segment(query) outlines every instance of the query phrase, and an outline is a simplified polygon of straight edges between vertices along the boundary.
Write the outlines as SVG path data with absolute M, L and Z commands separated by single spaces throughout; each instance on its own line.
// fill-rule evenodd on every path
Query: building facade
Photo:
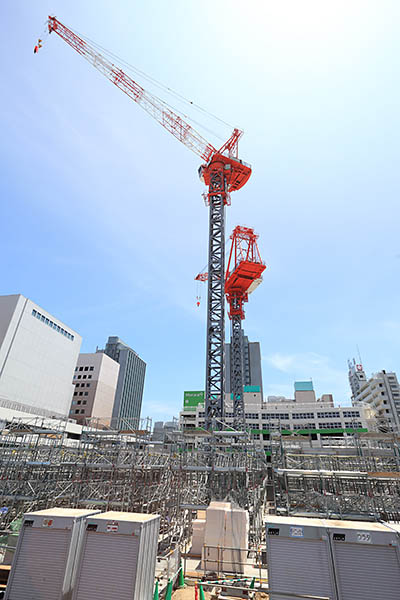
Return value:
M 120 367 L 112 417 L 118 427 L 123 426 L 123 420 L 130 427 L 138 427 L 140 419 L 146 368 L 146 363 L 139 356 L 136 352 L 116 336 L 109 336 L 105 349 L 98 352 L 103 352 L 115 361 L 119 363 Z
M 75 388 L 71 405 L 70 416 L 80 422 L 95 426 L 102 425 L 107 426 L 111 426 L 111 422 L 118 380 L 120 365 L 106 354 L 97 352 L 98 353 L 81 353 L 79 356 L 73 379 Z
M 81 336 L 69 326 L 29 299 L 19 295 L 0 296 L 0 398 L 2 403 L 12 402 L 36 409 L 39 415 L 62 417 L 68 417 L 74 388 L 72 380 L 81 344 Z
M 374 426 L 373 411 L 363 405 L 355 407 L 350 406 L 340 407 L 334 406 L 332 394 L 325 394 L 318 399 L 310 400 L 298 395 L 293 399 L 270 397 L 269 401 L 264 402 L 259 391 L 246 389 L 244 395 L 246 424 L 251 433 L 254 440 L 258 440 L 265 446 L 269 445 L 271 432 L 280 431 L 285 435 L 294 434 L 310 436 L 314 439 L 321 437 L 336 436 L 340 437 L 357 432 L 366 432 Z M 186 405 L 180 415 L 181 428 L 187 433 L 193 432 L 194 436 L 198 429 L 204 427 L 205 421 L 204 402 L 192 407 Z M 225 421 L 228 426 L 233 425 L 234 420 L 231 396 L 227 394 L 225 401 Z M 295 383 L 295 393 L 309 390 L 296 389 Z
M 259 386 L 262 394 L 263 391 L 260 342 L 249 342 L 249 340 L 242 330 L 242 345 L 243 367 L 243 386 Z M 231 349 L 231 343 L 225 343 L 225 392 L 230 394 L 232 390 L 231 385 L 232 360 Z
M 356 364 L 353 358 L 353 363 L 349 362 L 349 381 L 352 392 L 352 403 L 354 407 L 364 404 L 368 406 L 375 411 L 377 420 L 379 427 L 382 431 L 391 431 L 400 432 L 400 388 L 396 373 L 383 370 L 374 374 L 368 379 L 361 364 Z

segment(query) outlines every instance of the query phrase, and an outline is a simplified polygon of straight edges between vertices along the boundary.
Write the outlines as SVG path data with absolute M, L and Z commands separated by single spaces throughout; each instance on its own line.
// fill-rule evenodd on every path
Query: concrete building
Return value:
M 295 382 L 295 398 L 289 399 L 282 397 L 269 397 L 267 402 L 263 401 L 261 393 L 255 389 L 245 388 L 244 396 L 246 425 L 252 432 L 252 438 L 259 441 L 268 446 L 271 432 L 279 430 L 286 434 L 294 433 L 310 436 L 314 439 L 331 436 L 341 436 L 356 432 L 365 432 L 374 427 L 374 412 L 368 407 L 363 405 L 355 407 L 334 407 L 332 394 L 326 394 L 317 399 L 312 400 L 299 396 L 296 392 L 309 392 L 314 390 L 297 389 L 305 386 L 296 384 L 305 382 Z M 198 403 L 192 406 L 186 404 L 180 415 L 180 423 L 183 430 L 187 433 L 192 430 L 195 436 L 196 429 L 204 427 L 205 421 L 204 403 Z M 232 398 L 227 394 L 225 400 L 225 420 L 228 425 L 233 424 Z M 309 388 L 312 382 L 307 382 Z
M 102 424 L 110 427 L 113 410 L 118 380 L 120 365 L 106 354 L 97 352 L 98 353 L 80 353 L 74 375 L 74 381 L 75 389 L 70 411 L 70 417 L 89 424 L 88 419 L 94 419 L 93 425 Z
M 377 420 L 379 424 L 379 428 L 384 431 L 393 431 L 400 432 L 400 388 L 396 373 L 383 370 L 374 374 L 368 379 L 361 364 L 356 364 L 353 358 L 353 362 L 349 362 L 349 381 L 352 392 L 352 403 L 355 408 L 363 404 L 368 406 L 375 411 Z
M 260 342 L 249 342 L 249 340 L 242 330 L 242 343 L 243 365 L 243 386 L 258 386 L 263 394 L 263 391 Z M 231 372 L 232 366 L 231 343 L 225 343 L 225 393 L 231 393 Z
M 110 336 L 104 350 L 99 350 L 99 352 L 103 352 L 114 360 L 119 363 L 120 367 L 113 411 L 112 416 L 113 420 L 118 421 L 118 426 L 122 425 L 123 420 L 132 427 L 136 427 L 139 425 L 143 395 L 144 384 L 146 368 L 146 364 L 139 356 L 136 352 L 116 336 Z
M 35 414 L 60 417 L 68 416 L 74 389 L 72 379 L 81 343 L 81 336 L 70 327 L 24 296 L 18 295 L 0 296 L 0 404 L 9 406 L 16 403 L 35 409 Z

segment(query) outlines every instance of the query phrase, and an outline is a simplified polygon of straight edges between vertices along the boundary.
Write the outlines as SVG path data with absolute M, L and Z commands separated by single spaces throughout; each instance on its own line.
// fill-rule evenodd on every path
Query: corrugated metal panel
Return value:
M 272 591 L 279 591 L 291 593 L 316 595 L 328 597 L 332 600 L 336 599 L 331 576 L 329 551 L 327 541 L 307 539 L 291 539 L 275 537 L 269 537 L 267 541 L 268 545 L 268 558 L 269 584 Z M 292 600 L 288 596 L 272 594 L 270 600 Z
M 99 600 L 99 598 L 115 598 L 117 593 L 118 600 L 133 600 L 136 576 L 139 541 L 138 536 L 132 536 L 108 533 L 87 532 L 85 540 L 74 600 Z
M 8 600 L 58 600 L 61 593 L 70 541 L 71 530 L 28 528 L 23 528 L 23 538 L 18 555 L 14 564 L 10 588 L 7 592 Z
M 334 552 L 337 568 L 338 583 L 341 594 L 341 600 L 400 600 L 400 569 L 395 548 L 387 546 L 376 546 L 368 544 L 333 543 Z
M 141 535 L 139 552 L 138 565 L 139 565 L 136 584 L 135 597 L 141 600 L 152 600 L 154 583 L 157 548 L 159 525 L 159 517 L 146 523 L 142 530 Z

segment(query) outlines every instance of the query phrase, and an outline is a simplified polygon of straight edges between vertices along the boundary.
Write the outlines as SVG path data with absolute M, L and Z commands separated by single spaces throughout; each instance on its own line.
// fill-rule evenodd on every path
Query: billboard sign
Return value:
M 200 404 L 204 404 L 204 399 L 205 395 L 204 391 L 184 391 L 184 411 L 195 411 L 197 406 Z

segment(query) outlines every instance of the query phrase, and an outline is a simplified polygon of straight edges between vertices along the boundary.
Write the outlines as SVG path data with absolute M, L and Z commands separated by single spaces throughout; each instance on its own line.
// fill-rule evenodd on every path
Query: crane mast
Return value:
M 164 102 L 146 90 L 122 70 L 96 50 L 93 46 L 63 24 L 55 16 L 48 16 L 48 33 L 55 33 L 141 107 L 183 144 L 203 159 L 204 163 L 199 167 L 199 176 L 208 187 L 207 200 L 209 207 L 208 287 L 207 310 L 205 406 L 205 423 L 207 428 L 219 428 L 218 421 L 223 417 L 224 397 L 224 358 L 225 330 L 224 307 L 225 275 L 225 206 L 230 203 L 230 192 L 240 189 L 247 181 L 251 174 L 251 167 L 238 158 L 238 142 L 243 132 L 235 128 L 230 137 L 221 148 L 217 149 L 202 136 L 181 116 L 174 111 Z
M 245 317 L 243 304 L 248 301 L 248 296 L 262 281 L 262 274 L 266 267 L 262 261 L 256 241 L 258 237 L 252 228 L 237 226 L 230 237 L 232 241 L 225 278 L 225 293 L 229 308 L 229 317 L 231 321 L 231 387 L 233 399 L 233 411 L 236 428 L 241 429 L 245 427 L 244 395 L 242 322 Z M 207 281 L 209 277 L 209 272 L 201 272 L 194 278 L 199 281 Z

